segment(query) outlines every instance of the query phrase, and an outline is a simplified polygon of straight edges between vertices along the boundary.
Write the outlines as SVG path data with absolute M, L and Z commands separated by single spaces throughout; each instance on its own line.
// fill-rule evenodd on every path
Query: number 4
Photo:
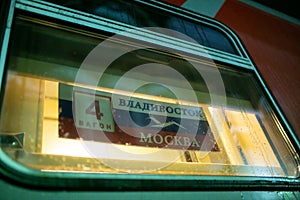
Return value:
M 105 114 L 101 113 L 100 109 L 100 105 L 98 100 L 95 100 L 95 101 L 91 103 L 89 107 L 85 110 L 86 114 L 96 115 L 96 118 L 99 120 L 101 120 L 101 117 L 105 116 L 103 115 Z

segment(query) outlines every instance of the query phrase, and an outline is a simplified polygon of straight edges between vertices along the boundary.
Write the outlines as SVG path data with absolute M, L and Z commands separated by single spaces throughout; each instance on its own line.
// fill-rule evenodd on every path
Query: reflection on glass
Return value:
M 297 166 L 283 132 L 275 116 L 250 72 L 238 72 L 228 67 L 218 65 L 225 85 L 227 105 L 210 105 L 210 96 L 204 81 L 189 71 L 189 65 L 180 58 L 170 54 L 149 49 L 137 51 L 127 55 L 116 61 L 106 73 L 101 86 L 81 85 L 75 82 L 75 77 L 80 64 L 86 56 L 105 37 L 24 17 L 18 17 L 16 23 L 7 71 L 6 81 L 3 96 L 0 128 L 2 149 L 17 162 L 31 168 L 46 171 L 61 171 L 130 173 L 218 175 L 284 177 L 298 177 Z M 171 67 L 181 72 L 189 81 L 198 99 L 194 102 L 189 95 L 178 99 L 169 86 L 184 94 L 190 92 L 179 80 L 157 73 L 163 79 L 170 79 L 170 85 L 143 82 L 146 72 L 139 72 L 133 77 L 128 77 L 123 80 L 125 86 L 139 81 L 142 87 L 138 87 L 133 94 L 124 89 L 116 89 L 112 86 L 130 68 L 162 57 L 166 58 Z M 211 66 L 200 59 L 194 59 L 209 72 Z M 52 44 L 60 44 L 59 48 Z

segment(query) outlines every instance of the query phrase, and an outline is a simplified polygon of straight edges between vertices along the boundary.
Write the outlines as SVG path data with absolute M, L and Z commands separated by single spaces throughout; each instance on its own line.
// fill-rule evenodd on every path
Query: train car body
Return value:
M 278 57 L 273 59 L 267 58 L 274 52 L 280 54 L 277 49 L 259 53 L 258 49 L 266 47 L 253 42 L 253 38 L 246 33 L 247 27 L 242 27 L 232 22 L 232 11 L 244 6 L 241 2 L 227 1 L 215 17 L 228 24 L 232 23 L 242 40 L 229 28 L 219 21 L 161 1 L 141 1 L 107 0 L 95 1 L 17 0 L 1 2 L 1 106 L 0 129 L 0 195 L 6 199 L 26 198 L 31 199 L 99 198 L 120 199 L 151 199 L 155 198 L 174 199 L 192 198 L 217 199 L 277 199 L 281 198 L 296 199 L 300 197 L 299 161 L 299 127 L 296 120 L 300 113 L 292 114 L 299 106 L 288 96 L 298 97 L 297 88 L 290 87 L 284 78 L 278 77 L 282 72 L 281 66 L 284 61 Z M 298 63 L 298 57 L 289 54 L 285 56 L 293 69 Z M 283 86 L 276 86 L 275 80 L 283 80 Z M 263 37 L 269 28 L 265 28 L 259 36 Z M 286 44 L 287 48 L 294 49 L 293 44 Z M 288 77 L 297 78 L 299 74 L 295 73 Z M 289 93 L 283 97 L 281 91 Z M 293 26 L 296 31 L 300 26 Z M 292 104 L 285 106 L 286 101 Z

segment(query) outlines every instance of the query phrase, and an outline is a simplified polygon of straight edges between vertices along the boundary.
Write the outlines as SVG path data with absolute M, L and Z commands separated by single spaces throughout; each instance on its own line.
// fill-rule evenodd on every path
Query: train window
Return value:
M 181 18 L 175 15 L 170 15 L 167 13 L 161 12 L 154 8 L 149 7 L 145 7 L 145 2 L 141 4 L 142 3 L 136 2 L 134 5 L 130 2 L 122 0 L 108 1 L 110 0 L 102 0 L 94 1 L 96 0 L 82 1 L 83 0 L 75 1 L 67 1 L 47 0 L 50 2 L 54 2 L 57 4 L 61 5 L 78 10 L 90 13 L 130 25 L 140 27 L 161 27 L 176 30 L 190 37 L 195 39 L 199 44 L 233 54 L 239 55 L 240 53 L 235 49 L 233 45 L 223 32 L 220 31 L 216 26 L 212 27 L 206 24 L 201 24 L 201 25 L 194 23 L 190 20 Z
M 298 177 L 297 161 L 288 139 L 254 74 L 250 71 L 240 69 L 225 63 L 215 62 L 180 51 L 169 51 L 158 46 L 154 47 L 133 39 L 128 40 L 124 36 L 102 46 L 101 53 L 116 52 L 120 49 L 126 50 L 135 47 L 131 51 L 119 57 L 106 66 L 95 57 L 88 56 L 98 44 L 106 40 L 108 35 L 89 32 L 34 18 L 18 15 L 15 21 L 7 65 L 5 87 L 2 93 L 1 120 L 1 150 L 18 163 L 29 168 L 49 173 L 61 172 L 150 174 L 169 175 L 201 175 L 267 177 Z M 216 89 L 218 84 L 218 74 L 224 89 Z M 200 66 L 200 72 L 194 69 L 193 65 Z M 82 63 L 88 63 L 87 67 L 82 70 Z M 112 59 L 98 55 L 102 59 Z M 211 82 L 206 78 L 211 76 Z M 88 62 L 86 57 L 93 61 Z

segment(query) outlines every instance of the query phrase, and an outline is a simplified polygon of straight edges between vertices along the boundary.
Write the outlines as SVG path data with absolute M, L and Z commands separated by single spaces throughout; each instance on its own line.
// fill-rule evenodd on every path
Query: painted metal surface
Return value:
M 0 44 L 2 44 L 1 48 L 0 57 L 0 81 L 2 84 L 2 79 L 4 70 L 4 66 L 6 61 L 7 50 L 8 48 L 10 35 L 14 12 L 15 2 L 16 1 L 12 0 L 9 5 L 8 3 L 6 4 L 10 6 L 8 7 L 9 11 L 7 16 L 7 23 L 6 21 L 5 26 L 2 27 L 5 29 L 0 31 L 3 32 L 3 40 L 1 37 L 1 42 Z M 5 18 L 6 18 L 6 16 L 1 16 Z M 1 92 L 1 88 L 0 90 Z
M 211 191 L 204 192 L 196 191 L 138 191 L 134 192 L 124 191 L 120 192 L 116 191 L 104 191 L 100 192 L 94 191 L 69 191 L 33 190 L 29 188 L 26 188 L 9 184 L 0 180 L 0 197 L 6 197 L 3 199 L 12 200 L 16 200 L 21 198 L 25 200 L 33 200 L 37 199 L 50 200 L 54 199 L 58 200 L 71 199 L 77 200 L 78 199 L 104 199 L 117 200 L 121 199 L 126 200 L 137 200 L 141 199 L 146 200 L 160 199 L 169 200 L 195 199 L 208 200 L 215 199 L 230 200 L 234 199 L 249 200 L 253 199 L 268 200 L 270 199 L 275 200 L 279 200 L 283 199 L 290 200 L 296 200 L 300 198 L 300 192 L 284 191 L 280 192 L 274 191 L 230 191 L 217 191 L 219 192 Z

